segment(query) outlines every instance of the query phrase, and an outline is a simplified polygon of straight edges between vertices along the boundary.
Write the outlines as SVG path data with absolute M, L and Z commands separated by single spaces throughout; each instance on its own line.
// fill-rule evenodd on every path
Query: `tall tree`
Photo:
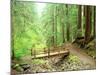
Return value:
M 78 32 L 77 36 L 79 37 L 82 36 L 82 5 L 78 5 Z
M 61 17 L 61 21 L 62 29 L 62 33 L 63 43 L 65 43 L 65 32 L 64 27 L 65 29 L 64 22 L 64 8 L 62 6 L 62 13 L 63 15 Z
M 54 24 L 55 20 L 55 17 L 54 13 L 55 15 L 54 9 L 53 7 L 52 14 L 52 34 L 53 32 L 52 39 L 52 44 L 54 47 L 55 43 L 55 22 Z
M 86 16 L 86 6 L 83 6 L 83 15 Z
M 69 29 L 70 31 L 70 26 L 68 20 L 69 22 L 68 17 L 69 19 L 68 10 L 68 5 L 66 3 L 65 7 L 66 5 L 66 15 L 67 19 L 66 24 L 66 37 L 68 42 L 70 37 L 69 35 L 70 35 Z
M 14 22 L 13 21 L 14 17 L 12 17 L 11 26 L 12 24 L 11 29 L 12 33 L 11 34 L 11 48 L 12 46 L 11 53 L 11 57 L 13 61 L 15 57 L 15 56 L 14 43 L 14 28 L 13 24 Z M 16 3 L 15 0 L 12 0 L 11 7 L 11 9 L 15 8 Z M 13 15 L 13 10 L 11 10 L 11 16 L 13 16 L 12 13 Z M 16 13 L 16 12 L 15 11 L 15 13 Z
M 96 6 L 94 6 L 94 25 L 93 23 L 94 27 L 94 28 L 93 32 L 95 33 L 93 33 L 95 38 L 96 34 Z
M 58 9 L 57 11 L 57 5 L 55 5 L 55 45 L 57 45 L 57 16 L 58 12 L 57 14 Z
M 85 16 L 86 14 L 85 24 L 86 22 L 85 31 L 85 43 L 88 43 L 90 39 L 91 35 L 91 7 L 89 6 L 85 6 L 86 12 Z

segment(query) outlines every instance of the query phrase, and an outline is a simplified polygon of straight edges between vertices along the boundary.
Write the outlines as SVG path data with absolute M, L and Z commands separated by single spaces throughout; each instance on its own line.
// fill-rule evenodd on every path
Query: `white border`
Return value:
M 0 0 L 0 75 L 5 75 L 9 74 L 10 70 L 10 1 L 8 0 Z
M 10 75 L 10 72 L 9 74 L 10 70 L 10 0 L 0 0 L 0 75 Z M 97 22 L 96 26 L 97 40 L 96 38 L 97 45 L 96 50 L 97 48 L 97 70 L 81 71 L 75 71 L 67 72 L 63 72 L 57 73 L 59 72 L 47 73 L 41 73 L 41 74 L 42 75 L 57 75 L 55 74 L 62 75 L 98 75 L 100 67 L 99 68 L 100 64 L 100 58 L 99 60 L 100 54 L 100 49 L 99 45 L 100 41 L 100 32 L 99 34 L 100 30 L 100 8 L 99 10 L 100 6 L 99 0 L 98 1 L 96 0 L 32 0 L 34 1 L 38 1 L 42 2 L 40 1 L 46 2 L 50 2 L 61 3 L 76 4 L 95 5 L 97 6 L 97 16 L 96 20 L 97 18 L 96 22 L 97 20 L 96 24 Z M 40 75 L 40 74 L 34 74 L 35 75 Z

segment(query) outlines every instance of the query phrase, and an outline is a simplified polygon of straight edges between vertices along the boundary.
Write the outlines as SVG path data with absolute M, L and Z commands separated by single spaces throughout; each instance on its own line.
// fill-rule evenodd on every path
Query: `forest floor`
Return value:
M 84 63 L 88 63 L 92 65 L 92 67 L 95 67 L 96 65 L 96 60 L 93 60 L 95 59 L 90 56 L 85 52 L 87 50 L 79 48 L 77 46 L 69 44 L 69 45 L 67 46 L 71 48 L 69 49 L 70 53 L 77 56 L 78 58 L 79 56 L 80 61 L 82 61 Z
M 17 72 L 18 73 L 35 73 L 50 72 L 54 72 L 69 71 L 73 71 L 82 70 L 86 70 L 95 69 L 96 67 L 96 50 L 90 50 L 82 49 L 75 45 L 71 44 L 67 44 L 65 45 L 67 49 L 68 47 L 69 49 L 70 54 L 62 59 L 62 58 L 61 56 L 57 56 L 49 58 L 33 59 L 32 61 L 31 56 L 27 56 L 22 58 L 20 62 L 18 61 L 16 65 L 14 65 L 18 68 L 12 69 L 12 71 L 13 74 L 12 75 Z M 18 64 L 22 64 L 21 66 Z M 22 67 L 23 66 L 25 67 Z

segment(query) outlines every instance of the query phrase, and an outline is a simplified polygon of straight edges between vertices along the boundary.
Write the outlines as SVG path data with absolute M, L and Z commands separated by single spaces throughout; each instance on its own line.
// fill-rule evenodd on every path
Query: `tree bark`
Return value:
M 94 38 L 96 35 L 96 6 L 94 6 L 94 32 L 93 30 L 94 34 L 93 32 Z
M 85 6 L 86 10 L 86 15 L 85 13 L 86 17 L 85 22 L 86 23 L 85 30 L 85 43 L 88 43 L 90 39 L 91 34 L 90 36 L 91 32 L 91 11 L 90 6 Z
M 78 27 L 77 25 L 78 30 L 77 37 L 81 37 L 82 35 L 82 6 L 80 5 L 78 5 Z
M 67 25 L 67 41 L 71 40 L 70 39 L 70 25 Z
M 11 14 L 12 18 L 11 25 L 11 57 L 13 61 L 15 57 L 14 44 L 14 27 L 13 22 L 14 18 Z M 14 0 L 11 6 L 12 6 L 11 8 L 15 7 L 13 6 L 17 4 L 16 3 L 16 2 Z M 13 13 L 13 11 L 10 12 Z M 16 14 L 16 11 L 15 12 Z
M 81 20 L 82 16 L 82 8 L 81 7 L 83 6 L 79 5 L 78 10 L 78 29 L 81 29 L 81 26 L 82 22 L 81 24 L 82 18 Z
M 65 43 L 65 39 L 64 32 L 64 24 L 62 24 L 62 33 L 63 43 Z
M 12 49 L 12 57 L 11 57 L 13 61 L 15 57 L 14 45 L 14 39 L 13 41 L 14 37 L 12 35 L 12 42 L 11 40 L 12 44 L 11 43 L 12 48 L 11 51 Z
M 66 24 L 66 37 L 68 42 L 70 40 L 70 36 L 68 35 L 70 35 L 69 30 L 70 32 L 70 26 L 68 22 L 68 19 L 67 18 Z M 68 18 L 68 5 L 66 3 L 66 9 L 67 9 L 66 13 L 66 17 Z
M 57 11 L 57 6 L 55 6 L 55 44 L 57 47 L 57 15 L 56 17 Z
M 52 46 L 54 46 L 55 42 L 54 36 L 55 34 L 55 30 L 54 32 L 55 28 L 54 17 L 54 9 L 53 7 L 52 19 L 53 20 L 52 23 L 52 34 L 53 32 L 52 39 Z
M 83 6 L 83 11 L 84 11 L 83 15 L 86 16 L 86 6 Z

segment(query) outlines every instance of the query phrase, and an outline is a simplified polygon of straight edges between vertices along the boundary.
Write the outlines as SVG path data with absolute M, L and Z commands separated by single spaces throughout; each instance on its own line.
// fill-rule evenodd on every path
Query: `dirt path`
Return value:
M 83 63 L 90 64 L 92 67 L 93 68 L 97 67 L 96 66 L 96 61 L 91 57 L 87 54 L 81 49 L 71 44 L 67 44 L 66 47 L 69 48 L 70 53 L 77 56 L 78 58 L 79 56 L 79 58 Z

